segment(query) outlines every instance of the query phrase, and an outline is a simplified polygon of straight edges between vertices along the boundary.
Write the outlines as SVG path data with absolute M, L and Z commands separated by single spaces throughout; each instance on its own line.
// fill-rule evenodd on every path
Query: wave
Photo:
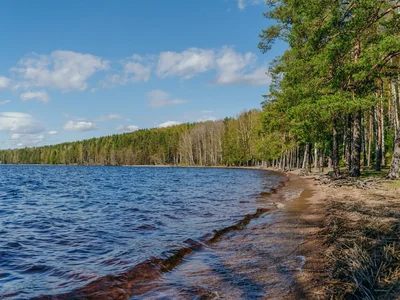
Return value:
M 189 239 L 183 243 L 187 246 L 168 252 L 171 254 L 165 258 L 152 257 L 134 266 L 126 272 L 116 275 L 107 275 L 99 278 L 80 288 L 73 291 L 56 295 L 48 295 L 32 298 L 36 300 L 57 300 L 90 299 L 127 299 L 135 294 L 136 295 L 150 291 L 152 287 L 163 274 L 172 270 L 182 262 L 186 256 L 218 242 L 224 236 L 230 232 L 241 230 L 253 220 L 268 212 L 276 210 L 275 208 L 258 208 L 255 213 L 246 215 L 239 221 L 233 225 L 213 232 L 213 234 L 209 234 L 200 239 L 200 241 Z M 267 193 L 263 192 L 257 195 L 260 197 L 265 197 L 278 192 L 279 189 L 285 186 L 286 181 L 281 181 L 279 185 L 271 190 Z

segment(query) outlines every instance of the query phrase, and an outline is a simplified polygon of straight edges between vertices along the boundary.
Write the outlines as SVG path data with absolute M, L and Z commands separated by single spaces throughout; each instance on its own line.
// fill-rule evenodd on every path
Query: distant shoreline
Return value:
M 270 168 L 258 166 L 223 166 L 225 165 L 215 166 L 183 165 L 94 165 L 72 164 L 0 164 L 0 166 L 4 165 L 5 166 L 62 166 L 69 167 L 67 166 L 80 167 L 131 167 L 136 168 L 140 167 L 157 168 L 210 168 L 231 169 L 243 169 L 264 170 L 282 172 L 281 170 Z
M 400 181 L 392 181 L 376 178 L 353 179 L 345 177 L 337 179 L 333 179 L 323 173 L 313 173 L 306 176 L 299 176 L 300 170 L 285 172 L 276 169 L 260 166 L 190 166 L 168 165 L 124 165 L 115 167 L 149 168 L 241 169 L 276 172 L 287 178 L 286 185 L 265 196 L 273 197 L 277 211 L 283 212 L 276 227 L 265 227 L 269 230 L 280 230 L 284 227 L 287 231 L 278 242 L 284 243 L 281 255 L 304 257 L 303 266 L 293 273 L 294 283 L 289 296 L 312 299 L 324 298 L 333 295 L 362 295 L 363 291 L 357 282 L 363 283 L 362 289 L 367 289 L 374 293 L 380 293 L 382 289 L 374 278 L 384 275 L 391 288 L 389 292 L 394 295 L 400 295 L 400 290 L 391 268 L 400 269 L 400 266 L 386 260 L 390 258 L 384 249 L 395 249 L 392 251 L 400 251 L 396 242 L 400 236 L 398 224 L 400 215 L 400 204 L 397 199 L 400 192 Z M 359 280 L 365 275 L 350 267 L 354 261 L 370 270 L 369 275 L 376 286 L 369 286 L 367 282 Z M 292 187 L 302 190 L 301 194 L 292 201 L 285 202 L 285 189 Z M 67 166 L 78 167 L 87 165 L 9 164 L 23 166 Z M 370 257 L 371 266 L 364 260 L 359 251 Z M 194 248 L 184 250 L 184 257 L 193 251 L 198 245 L 193 243 Z M 266 238 L 271 234 L 266 231 L 258 234 Z M 253 225 L 246 223 L 240 230 Z M 375 231 L 380 232 L 378 236 L 373 235 Z M 353 249 L 348 253 L 342 249 Z M 95 167 L 103 167 L 98 165 L 89 165 Z M 347 272 L 352 272 L 350 277 Z M 294 234 L 295 238 L 288 233 Z

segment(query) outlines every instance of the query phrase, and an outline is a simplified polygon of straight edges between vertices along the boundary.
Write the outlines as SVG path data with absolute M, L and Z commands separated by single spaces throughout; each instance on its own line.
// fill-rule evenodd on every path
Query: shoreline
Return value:
M 328 192 L 321 185 L 317 184 L 312 176 L 300 176 L 295 172 L 289 172 L 300 179 L 305 188 L 304 192 L 308 197 L 302 200 L 301 207 L 295 204 L 290 210 L 298 211 L 298 229 L 301 233 L 303 237 L 303 242 L 299 244 L 296 250 L 298 254 L 305 257 L 305 263 L 301 271 L 296 274 L 296 284 L 297 294 L 293 299 L 301 298 L 312 299 L 322 299 L 326 297 L 325 286 L 329 275 L 326 256 L 325 255 L 326 247 L 323 240 L 318 236 L 323 226 L 326 214 L 326 207 L 324 201 Z
M 359 298 L 388 299 L 400 299 L 400 202 L 398 198 L 400 191 L 400 182 L 382 178 L 367 177 L 350 180 L 343 178 L 338 180 L 330 179 L 323 173 L 313 173 L 306 176 L 300 175 L 301 170 L 282 172 L 269 168 L 260 168 L 269 171 L 276 171 L 287 176 L 292 184 L 300 184 L 304 189 L 302 194 L 284 208 L 289 216 L 284 222 L 292 223 L 292 228 L 302 236 L 303 241 L 297 245 L 293 252 L 305 258 L 304 265 L 295 275 L 295 282 L 292 292 L 285 295 L 285 299 L 328 299 Z M 276 298 L 281 298 L 279 293 Z
M 305 273 L 308 256 L 303 256 L 300 252 L 305 239 L 305 229 L 301 220 L 312 202 L 320 196 L 311 185 L 311 180 L 292 174 L 281 173 L 285 178 L 284 185 L 271 194 L 265 195 L 263 201 L 275 205 L 274 209 L 262 214 L 257 218 L 252 218 L 248 224 L 242 228 L 221 236 L 218 241 L 189 254 L 182 263 L 163 275 L 159 281 L 139 288 L 133 295 L 139 299 L 155 298 L 161 295 L 168 295 L 174 299 L 187 299 L 195 296 L 206 299 L 220 298 L 227 299 L 252 299 L 256 298 L 297 299 L 304 298 L 309 292 L 298 284 L 300 274 Z M 176 288 L 176 281 L 185 283 L 180 287 Z
M 316 179 L 320 174 L 312 174 L 308 176 L 300 176 L 298 171 L 283 172 L 274 169 L 259 166 L 255 167 L 213 167 L 218 168 L 246 169 L 280 173 L 283 183 L 269 193 L 260 193 L 260 203 L 271 204 L 270 208 L 258 209 L 256 213 L 243 216 L 242 220 L 232 226 L 216 231 L 203 240 L 186 240 L 187 247 L 175 250 L 169 258 L 151 258 L 133 267 L 125 273 L 117 275 L 108 275 L 100 278 L 79 289 L 63 294 L 50 296 L 44 295 L 34 299 L 61 299 L 93 297 L 127 299 L 133 296 L 145 298 L 163 294 L 176 296 L 183 291 L 189 296 L 204 297 L 221 297 L 231 299 L 251 299 L 262 293 L 266 298 L 289 299 L 313 299 L 362 297 L 370 293 L 378 296 L 384 293 L 384 299 L 392 299 L 386 295 L 400 295 L 400 283 L 393 273 L 391 262 L 385 267 L 385 256 L 391 255 L 395 271 L 400 273 L 400 204 L 397 200 L 397 195 L 400 191 L 400 186 L 387 186 L 387 182 L 381 180 L 383 189 L 373 186 L 365 191 L 355 186 L 332 186 Z M 371 283 L 358 277 L 366 275 L 350 264 L 360 259 L 360 253 L 356 251 L 357 247 L 369 255 L 371 261 L 370 272 L 377 282 Z M 181 290 L 173 290 L 178 277 L 187 281 Z M 371 232 L 380 232 L 372 238 L 377 246 L 371 249 L 371 244 L 364 244 L 365 239 L 371 239 Z M 208 267 L 210 263 L 224 268 L 222 274 L 217 274 Z M 238 289 L 243 279 L 250 288 Z M 229 270 L 229 278 L 224 280 L 224 274 Z M 361 268 L 368 263 L 359 261 Z M 389 288 L 382 284 L 389 281 Z M 377 263 L 373 260 L 380 255 Z M 387 248 L 392 250 L 388 255 Z
M 277 209 L 273 207 L 256 208 L 254 213 L 243 215 L 242 219 L 230 226 L 213 231 L 213 233 L 206 233 L 203 237 L 198 240 L 189 239 L 183 242 L 187 246 L 182 248 L 169 250 L 171 256 L 151 257 L 133 266 L 126 271 L 120 274 L 102 276 L 80 288 L 64 293 L 53 295 L 41 295 L 33 299 L 72 299 L 96 297 L 107 299 L 127 299 L 150 286 L 159 279 L 165 273 L 169 272 L 182 263 L 184 259 L 192 254 L 217 243 L 231 232 L 240 231 L 255 219 L 259 219 L 262 215 Z M 280 173 L 280 179 L 278 185 L 271 188 L 269 192 L 261 192 L 264 196 L 267 195 L 279 194 L 280 189 L 284 186 L 287 181 L 285 174 L 278 172 L 274 173 Z M 241 169 L 271 172 L 271 170 L 260 169 L 256 168 L 239 168 Z M 142 168 L 147 166 L 138 166 Z M 162 166 L 166 168 L 171 166 Z
M 56 295 L 43 295 L 34 299 L 62 299 L 95 297 L 108 298 L 128 299 L 133 296 L 140 298 L 152 297 L 156 294 L 165 294 L 173 284 L 159 286 L 162 281 L 172 276 L 194 277 L 196 281 L 199 276 L 191 274 L 200 266 L 193 263 L 200 256 L 212 257 L 229 249 L 237 249 L 229 254 L 230 260 L 227 264 L 236 261 L 246 252 L 248 247 L 253 247 L 269 249 L 268 257 L 274 256 L 264 261 L 252 260 L 252 256 L 263 255 L 259 253 L 245 257 L 247 267 L 240 272 L 247 272 L 250 278 L 254 270 L 263 265 L 264 270 L 260 277 L 250 279 L 265 288 L 264 292 L 268 297 L 279 298 L 283 295 L 285 299 L 307 298 L 316 291 L 310 291 L 310 281 L 314 280 L 315 274 L 320 268 L 320 261 L 315 265 L 315 256 L 321 251 L 315 251 L 317 242 L 306 240 L 319 229 L 320 218 L 309 219 L 309 209 L 314 207 L 319 210 L 320 200 L 324 195 L 312 178 L 299 176 L 294 172 L 282 172 L 261 167 L 242 167 L 233 169 L 246 169 L 279 173 L 282 177 L 281 183 L 269 193 L 262 194 L 263 201 L 272 204 L 272 208 L 259 208 L 255 213 L 244 216 L 242 220 L 231 226 L 217 231 L 210 237 L 200 241 L 190 240 L 186 241 L 187 247 L 175 250 L 170 257 L 162 258 L 151 258 L 136 265 L 122 274 L 101 277 L 74 291 Z M 205 297 L 216 294 L 224 296 L 216 287 L 210 286 L 209 289 L 191 287 L 196 296 Z M 245 236 L 263 236 L 262 241 L 246 241 Z M 236 299 L 237 294 L 228 294 L 232 291 L 225 291 L 227 298 Z M 216 274 L 207 274 L 206 282 Z M 249 297 L 253 297 L 252 291 L 248 291 Z M 268 282 L 272 279 L 280 284 Z M 236 240 L 231 239 L 232 233 Z M 320 271 L 320 276 L 325 275 Z M 281 268 L 285 269 L 283 274 Z
M 400 191 L 400 182 L 382 179 L 358 179 L 358 184 L 347 185 L 346 178 L 343 183 L 333 180 L 329 183 L 318 178 L 324 174 L 312 174 L 312 176 L 304 176 L 302 181 L 313 194 L 306 201 L 306 205 L 301 210 L 298 217 L 300 227 L 305 241 L 298 246 L 298 254 L 307 258 L 303 268 L 296 276 L 297 295 L 291 299 L 303 298 L 308 299 L 400 299 L 400 202 L 398 198 Z M 364 184 L 373 181 L 372 185 Z

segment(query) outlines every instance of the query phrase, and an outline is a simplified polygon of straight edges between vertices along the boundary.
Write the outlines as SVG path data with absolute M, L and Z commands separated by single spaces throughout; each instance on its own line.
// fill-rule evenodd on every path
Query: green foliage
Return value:
M 270 50 L 275 40 L 280 39 L 288 43 L 289 49 L 280 57 L 275 59 L 270 68 L 270 73 L 273 81 L 263 106 L 262 125 L 264 133 L 263 148 L 270 152 L 269 158 L 278 158 L 287 149 L 296 145 L 302 145 L 306 143 L 324 145 L 332 145 L 333 129 L 341 135 L 344 131 L 345 117 L 361 110 L 367 112 L 376 104 L 388 99 L 382 92 L 384 81 L 399 75 L 399 64 L 392 63 L 393 59 L 400 56 L 400 24 L 399 3 L 395 1 L 380 1 L 370 0 L 348 1 L 312 0 L 305 1 L 291 0 L 268 0 L 269 10 L 264 15 L 276 23 L 261 32 L 259 48 L 263 52 Z M 394 140 L 389 129 L 387 136 Z M 387 146 L 392 149 L 394 144 L 389 142 Z
M 102 165 L 237 165 L 251 165 L 256 163 L 259 159 L 257 148 L 260 120 L 260 111 L 253 110 L 248 112 L 243 112 L 236 118 L 232 118 L 221 121 L 186 124 L 165 128 L 159 128 L 140 130 L 135 132 L 90 139 L 76 142 L 32 148 L 0 150 L 0 162 L 6 164 L 27 164 Z

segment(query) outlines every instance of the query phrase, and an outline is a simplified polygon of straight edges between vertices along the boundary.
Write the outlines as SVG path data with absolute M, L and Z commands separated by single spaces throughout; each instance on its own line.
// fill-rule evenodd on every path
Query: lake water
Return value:
M 0 297 L 23 299 L 44 295 L 55 295 L 83 287 L 90 282 L 108 274 L 120 274 L 151 257 L 167 257 L 172 250 L 184 247 L 187 239 L 200 240 L 218 230 L 234 224 L 249 214 L 266 205 L 258 200 L 257 195 L 277 187 L 282 179 L 279 174 L 263 171 L 239 169 L 197 168 L 45 166 L 16 166 L 0 165 Z

